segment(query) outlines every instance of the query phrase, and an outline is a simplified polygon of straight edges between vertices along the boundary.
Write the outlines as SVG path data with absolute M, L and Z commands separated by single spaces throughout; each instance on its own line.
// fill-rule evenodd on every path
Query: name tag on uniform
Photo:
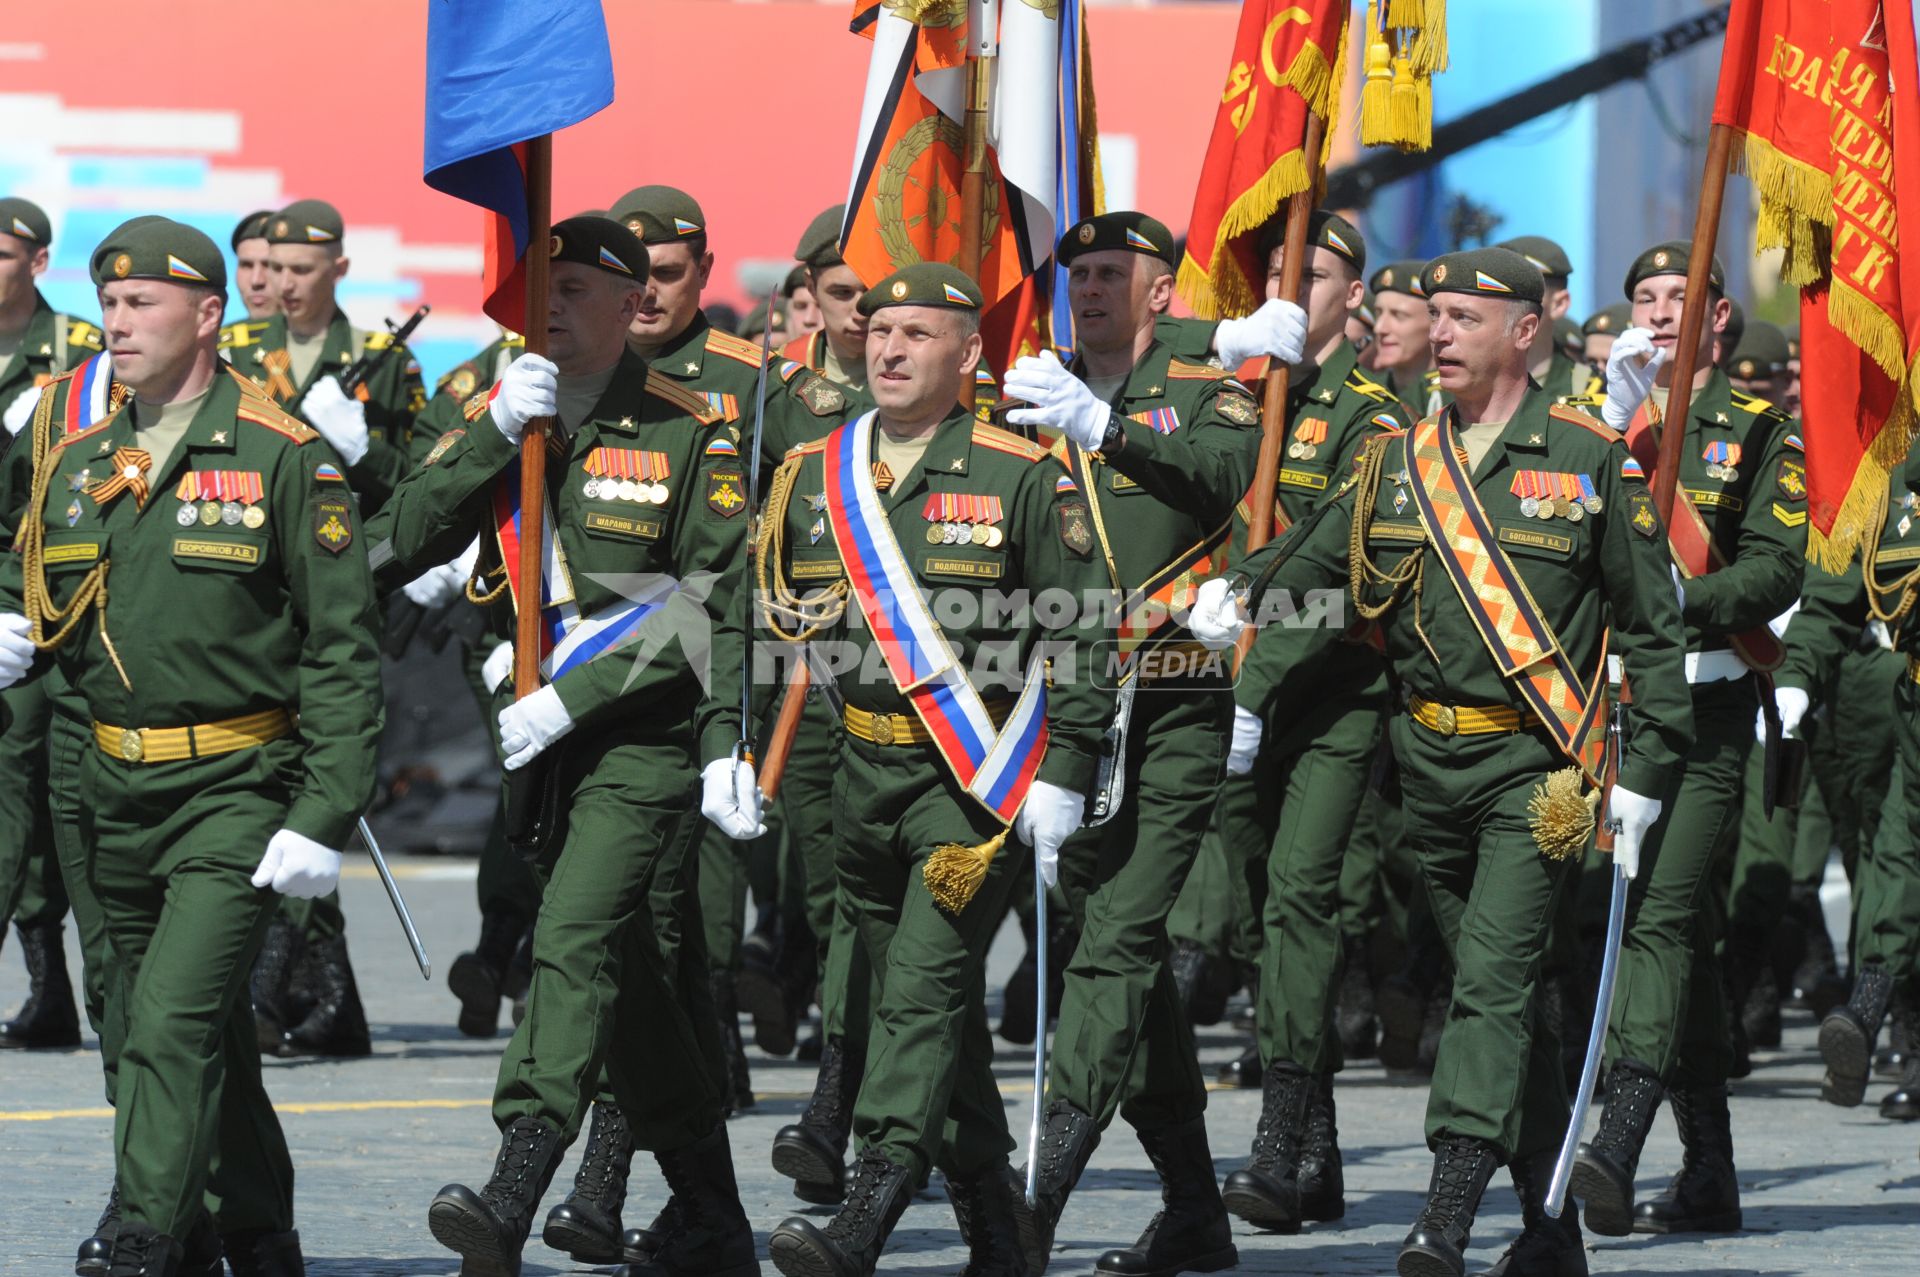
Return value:
M 205 559 L 217 561 L 250 564 L 257 564 L 261 557 L 261 547 L 253 542 L 176 538 L 173 543 L 173 553 L 176 557 Z
M 1500 543 L 1521 547 L 1551 550 L 1560 553 L 1569 553 L 1573 546 L 1572 538 L 1564 535 L 1531 529 L 1521 529 L 1502 527 L 1498 529 L 1497 538 Z
M 95 542 L 77 542 L 69 544 L 50 546 L 45 549 L 42 560 L 49 565 L 79 562 L 92 562 L 98 559 L 101 547 Z
M 837 558 L 822 560 L 805 560 L 797 559 L 793 562 L 790 575 L 793 580 L 836 578 L 843 575 L 841 562 Z
M 629 516 L 595 512 L 588 512 L 583 519 L 588 530 L 647 540 L 658 540 L 664 525 L 658 520 L 644 520 Z
M 1689 499 L 1696 505 L 1723 508 L 1739 513 L 1745 506 L 1741 498 L 1729 493 L 1699 489 L 1687 488 L 1686 493 Z
M 1286 484 L 1318 490 L 1324 490 L 1328 482 L 1328 475 L 1282 467 L 1278 475 L 1279 481 Z
M 925 571 L 952 575 L 988 579 L 998 579 L 1002 573 L 1002 565 L 997 561 L 986 561 L 966 559 L 930 558 L 925 561 Z

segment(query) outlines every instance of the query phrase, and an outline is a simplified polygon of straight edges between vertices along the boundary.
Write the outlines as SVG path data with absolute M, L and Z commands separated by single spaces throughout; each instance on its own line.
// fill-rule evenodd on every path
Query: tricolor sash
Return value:
M 1451 407 L 1420 423 L 1407 438 L 1415 481 L 1410 485 L 1416 510 L 1437 557 L 1496 663 L 1559 746 L 1595 786 L 1601 785 L 1605 742 L 1604 722 L 1606 673 L 1605 640 L 1592 678 L 1582 680 L 1510 559 L 1498 544 L 1496 531 L 1476 495 L 1464 460 L 1455 452 Z
M 979 694 L 969 681 L 958 656 L 939 629 L 920 586 L 891 529 L 870 469 L 876 413 L 870 412 L 837 428 L 826 440 L 823 456 L 828 518 L 857 603 L 898 690 L 909 700 L 952 773 L 973 797 L 1002 820 L 1010 824 L 1022 804 L 1043 757 L 1048 739 L 1043 653 L 1037 650 L 1027 664 L 1023 689 L 1004 725 L 996 729 Z
M 108 353 L 102 352 L 89 357 L 73 372 L 65 406 L 64 435 L 70 436 L 93 426 L 105 418 L 110 410 L 109 398 L 112 381 L 111 361 Z

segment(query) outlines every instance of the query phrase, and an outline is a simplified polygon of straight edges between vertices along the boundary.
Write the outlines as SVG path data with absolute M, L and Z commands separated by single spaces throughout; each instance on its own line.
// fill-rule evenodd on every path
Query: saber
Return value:
M 404 900 L 367 821 L 363 817 L 358 819 L 357 828 L 381 879 L 409 943 L 423 979 L 430 980 L 431 970 L 430 960 Z
M 1037 1172 L 1044 1106 L 1047 1052 L 1049 960 L 1048 945 L 1047 889 L 1037 850 L 1033 858 L 1036 920 L 1036 985 L 1035 1054 L 1033 1087 L 1034 1097 L 1029 1133 L 1025 1198 L 1029 1207 L 1037 1207 Z
M 757 372 L 751 450 L 748 460 L 746 555 L 750 560 L 758 534 L 758 522 L 762 516 L 760 483 L 768 370 L 778 295 L 778 287 L 768 292 L 767 313 L 762 335 L 760 364 Z M 734 760 L 754 764 L 752 698 L 754 671 L 754 637 L 757 626 L 750 600 L 743 652 L 740 697 L 740 736 L 733 750 Z M 732 770 L 735 802 L 740 804 L 737 767 Z M 753 579 L 750 570 L 742 587 L 751 590 Z

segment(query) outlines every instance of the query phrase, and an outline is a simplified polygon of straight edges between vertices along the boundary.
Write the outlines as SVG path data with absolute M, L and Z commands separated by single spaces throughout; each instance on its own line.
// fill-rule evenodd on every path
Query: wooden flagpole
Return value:
M 552 419 L 541 416 L 528 422 L 521 443 L 519 578 L 522 587 L 517 602 L 514 675 L 516 699 L 524 698 L 540 688 L 541 629 L 546 445 Z M 527 354 L 547 355 L 547 321 L 550 261 L 552 139 L 549 133 L 527 142 L 526 173 L 529 219 L 529 237 L 525 260 L 527 292 L 525 346 Z

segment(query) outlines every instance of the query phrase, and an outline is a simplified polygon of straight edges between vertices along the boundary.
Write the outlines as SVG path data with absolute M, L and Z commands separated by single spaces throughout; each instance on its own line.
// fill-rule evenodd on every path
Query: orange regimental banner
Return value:
M 1230 64 L 1195 197 L 1185 257 L 1179 268 L 1178 287 L 1198 316 L 1208 318 L 1249 313 L 1261 300 L 1267 267 L 1255 257 L 1258 230 L 1323 167 L 1324 153 L 1311 167 L 1303 150 L 1308 113 L 1325 118 L 1338 100 L 1345 63 L 1347 0 L 1245 0 Z

